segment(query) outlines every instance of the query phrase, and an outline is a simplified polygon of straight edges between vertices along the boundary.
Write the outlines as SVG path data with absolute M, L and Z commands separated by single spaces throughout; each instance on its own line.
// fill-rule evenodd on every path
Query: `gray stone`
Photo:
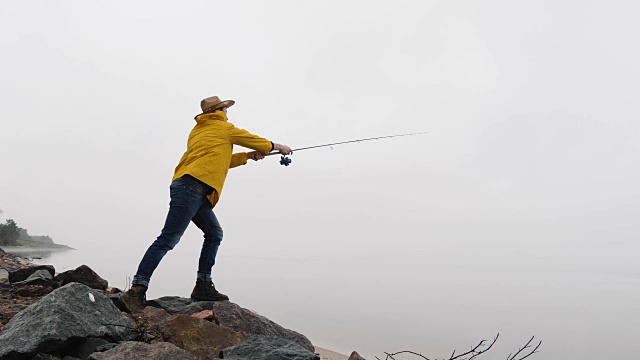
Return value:
M 265 336 L 256 336 L 254 335 L 242 343 L 233 347 L 222 350 L 222 354 L 221 358 L 228 360 L 242 360 L 253 359 L 276 360 L 320 360 L 319 356 L 304 348 L 299 344 L 293 341 L 279 337 Z
M 89 360 L 115 360 L 134 359 L 157 360 L 193 360 L 197 359 L 187 352 L 170 343 L 162 342 L 151 344 L 140 342 L 130 341 L 119 345 L 105 352 L 96 352 L 89 356 Z
M 75 357 L 81 359 L 88 359 L 89 355 L 96 351 L 96 347 L 102 346 L 110 343 L 104 339 L 98 338 L 88 338 L 79 345 L 74 347 L 70 350 L 65 352 L 67 355 Z
M 53 277 L 48 270 L 42 269 L 34 272 L 26 279 L 22 281 L 13 283 L 15 285 L 45 285 L 50 284 Z
M 165 309 L 164 310 L 169 313 L 180 313 L 184 314 L 187 313 L 191 304 L 194 303 L 194 300 L 186 298 L 175 296 L 166 296 L 153 300 L 148 300 L 146 304 L 148 306 Z
M 315 349 L 310 340 L 305 336 L 297 332 L 285 328 L 279 325 L 265 317 L 229 301 L 219 301 L 215 302 L 207 301 L 195 301 L 190 299 L 173 296 L 168 296 L 148 301 L 146 305 L 162 308 L 170 313 L 182 313 L 190 315 L 203 310 L 213 310 L 213 311 L 221 326 L 227 327 L 235 331 L 253 335 L 262 335 L 280 337 L 294 341 L 313 353 Z
M 123 302 L 121 297 L 123 293 L 117 293 L 113 294 L 109 294 L 107 295 L 108 297 L 119 310 L 125 312 L 130 313 L 132 312 L 127 305 Z
M 49 354 L 44 353 L 40 353 L 38 354 L 32 358 L 30 359 L 33 360 L 60 360 L 60 358 Z
M 30 275 L 39 270 L 47 270 L 52 276 L 55 275 L 55 268 L 51 265 L 40 265 L 36 266 L 29 266 L 31 267 L 17 269 L 9 272 L 9 280 L 11 284 L 16 283 L 27 279 Z
M 77 344 L 81 338 L 97 337 L 112 341 L 128 340 L 131 336 L 131 323 L 113 304 L 103 293 L 78 283 L 72 283 L 55 290 L 13 317 L 6 325 L 4 330 L 0 334 L 0 358 L 8 360 L 21 359 L 28 359 L 38 353 L 48 353 Z
M 2 268 L 0 268 L 0 284 L 5 284 L 9 282 L 9 272 L 6 270 Z
M 287 329 L 265 317 L 247 309 L 241 307 L 237 304 L 225 301 L 226 302 L 212 302 L 213 310 L 221 326 L 228 327 L 236 331 L 256 335 L 262 335 L 279 337 L 293 341 L 299 344 L 304 348 L 311 352 L 315 350 L 314 346 L 307 337 L 295 331 Z

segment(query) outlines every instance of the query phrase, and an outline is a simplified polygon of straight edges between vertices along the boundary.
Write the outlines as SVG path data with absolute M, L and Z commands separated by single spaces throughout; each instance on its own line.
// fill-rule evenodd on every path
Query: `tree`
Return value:
M 5 224 L 0 224 L 0 245 L 4 245 L 8 246 L 17 245 L 17 240 L 20 235 L 19 228 L 16 222 L 12 219 L 7 219 Z

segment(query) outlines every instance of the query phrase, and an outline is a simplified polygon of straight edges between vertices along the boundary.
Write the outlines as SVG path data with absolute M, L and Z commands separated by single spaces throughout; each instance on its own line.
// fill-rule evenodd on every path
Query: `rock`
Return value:
M 82 265 L 75 269 L 67 271 L 59 274 L 55 277 L 56 281 L 60 283 L 60 285 L 65 285 L 72 282 L 80 283 L 94 289 L 106 290 L 108 286 L 108 282 L 102 278 L 90 268 L 86 265 Z
M 18 265 L 30 265 L 30 261 L 28 259 L 17 256 L 16 258 L 15 256 L 15 260 Z
M 148 323 L 152 324 L 156 324 L 161 322 L 166 319 L 170 316 L 166 311 L 160 308 L 156 308 L 147 306 L 143 310 L 139 315 L 147 319 Z
M 116 287 L 110 287 L 112 288 L 108 288 L 107 291 L 108 294 L 113 294 L 122 293 L 122 290 Z
M 60 358 L 49 354 L 43 353 L 39 353 L 30 360 L 60 360 Z
M 223 302 L 213 302 L 213 311 L 222 326 L 228 327 L 236 331 L 250 334 L 272 336 L 279 337 L 293 341 L 299 344 L 312 353 L 315 349 L 310 340 L 305 336 L 297 332 L 285 328 L 267 318 L 249 310 L 245 309 L 234 303 L 225 301 Z
M 35 298 L 43 296 L 52 292 L 53 290 L 52 285 L 41 285 L 21 284 L 14 287 L 15 288 L 14 292 L 15 294 L 24 298 Z
M 89 355 L 96 351 L 96 348 L 103 345 L 110 343 L 104 339 L 98 338 L 88 338 L 78 345 L 66 351 L 66 355 L 75 357 L 81 359 L 88 359 Z
M 254 335 L 244 342 L 234 347 L 224 349 L 220 357 L 224 359 L 235 360 L 258 359 L 281 360 L 320 360 L 319 356 L 304 348 L 296 342 L 284 338 L 268 336 L 256 336 Z
M 13 284 L 27 279 L 30 275 L 39 270 L 47 270 L 52 276 L 55 275 L 55 268 L 50 265 L 39 265 L 37 266 L 32 266 L 24 268 L 17 269 L 9 272 L 9 282 Z
M 131 335 L 130 331 L 131 325 L 127 319 L 102 292 L 91 289 L 84 285 L 76 283 L 72 283 L 55 290 L 37 302 L 14 316 L 6 325 L 4 331 L 0 332 L 0 358 L 10 360 L 28 358 L 38 353 L 49 353 L 73 345 L 80 339 L 91 337 L 97 337 L 112 341 L 128 340 Z
M 44 269 L 42 269 L 34 272 L 25 280 L 13 283 L 13 285 L 46 285 L 50 284 L 53 277 L 49 271 Z
M 227 327 L 238 332 L 243 332 L 247 334 L 262 335 L 281 337 L 287 339 L 297 342 L 306 349 L 312 352 L 314 351 L 314 347 L 308 338 L 301 334 L 292 330 L 287 329 L 279 325 L 265 317 L 249 310 L 243 308 L 236 304 L 229 301 L 220 301 L 216 302 L 204 301 L 196 301 L 189 299 L 173 296 L 170 296 L 148 301 L 146 305 L 163 308 L 170 313 L 178 313 L 191 314 L 205 310 L 213 310 L 213 311 L 221 326 Z
M 161 322 L 150 326 L 154 333 L 159 334 L 165 342 L 170 342 L 192 354 L 196 359 L 211 359 L 217 357 L 222 349 L 239 344 L 247 338 L 245 335 L 204 320 L 181 314 L 171 315 Z
M 151 344 L 130 341 L 119 345 L 107 351 L 94 353 L 88 358 L 91 360 L 113 360 L 134 359 L 157 360 L 196 360 L 193 356 L 187 352 L 170 343 L 162 342 Z
M 9 283 L 9 272 L 6 270 L 2 268 L 0 268 L 0 284 L 4 284 Z
M 112 302 L 120 311 L 130 313 L 131 311 L 127 305 L 123 302 L 121 298 L 121 294 L 109 294 L 108 297 Z
M 359 355 L 356 351 L 353 351 L 350 356 L 348 360 L 365 360 L 364 358 Z
M 203 311 L 192 314 L 191 316 L 196 318 L 215 322 L 217 325 L 220 322 L 216 320 L 215 317 L 214 313 L 210 310 L 203 310 Z
M 4 326 L 0 321 L 0 331 L 4 330 Z
M 111 349 L 119 345 L 118 343 L 106 343 L 108 344 L 101 345 L 96 347 L 95 350 L 97 352 L 103 352 Z
M 186 313 L 189 311 L 189 307 L 195 300 L 180 297 L 176 296 L 166 296 L 153 300 L 148 300 L 146 304 L 148 306 L 165 309 L 164 310 L 169 313 Z

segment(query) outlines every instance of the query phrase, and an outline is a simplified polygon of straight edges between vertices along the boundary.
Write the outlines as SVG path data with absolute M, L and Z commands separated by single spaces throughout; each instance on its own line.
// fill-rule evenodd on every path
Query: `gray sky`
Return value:
M 359 233 L 372 220 L 393 230 L 394 236 L 407 237 L 426 224 L 549 221 L 549 226 L 595 227 L 594 219 L 609 227 L 633 225 L 640 209 L 639 173 L 640 129 L 636 100 L 639 87 L 636 4 L 627 2 L 459 2 L 403 1 L 390 6 L 388 2 L 325 2 L 271 1 L 222 3 L 210 2 L 36 2 L 4 4 L 0 13 L 1 89 L 0 151 L 4 156 L 0 203 L 6 214 L 35 233 L 52 234 L 58 241 L 81 247 L 90 232 L 95 241 L 147 242 L 158 233 L 166 208 L 168 182 L 182 152 L 201 98 L 214 95 L 237 100 L 229 115 L 236 125 L 273 140 L 296 147 L 355 138 L 428 130 L 427 135 L 296 153 L 292 167 L 280 167 L 274 158 L 231 171 L 218 211 L 227 228 L 255 223 L 254 231 L 276 237 L 283 247 L 276 252 L 295 252 L 301 242 L 276 234 L 281 219 L 291 225 L 286 234 L 299 239 L 311 227 L 334 226 L 334 231 Z
M 0 150 L 0 208 L 33 234 L 49 234 L 58 242 L 78 248 L 95 248 L 116 260 L 123 249 L 139 258 L 161 229 L 168 205 L 168 187 L 174 168 L 183 153 L 201 98 L 214 95 L 238 101 L 228 114 L 233 124 L 294 148 L 335 141 L 428 130 L 428 135 L 363 143 L 295 153 L 290 168 L 279 166 L 275 157 L 231 171 L 216 212 L 226 232 L 220 256 L 251 256 L 276 259 L 340 259 L 385 257 L 389 259 L 430 261 L 450 256 L 570 256 L 615 259 L 637 259 L 640 209 L 640 150 L 638 4 L 630 1 L 397 1 L 236 1 L 135 1 L 36 1 L 2 3 L 0 14 Z M 196 258 L 200 235 L 192 226 L 179 246 Z M 131 275 L 137 263 L 125 265 Z

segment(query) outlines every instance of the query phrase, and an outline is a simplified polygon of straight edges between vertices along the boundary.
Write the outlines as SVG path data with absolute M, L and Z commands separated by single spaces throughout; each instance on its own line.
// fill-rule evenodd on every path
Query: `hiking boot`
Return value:
M 120 297 L 123 303 L 127 305 L 131 312 L 141 312 L 144 308 L 146 301 L 146 294 L 147 288 L 143 286 L 139 285 L 133 285 L 129 290 L 121 294 Z
M 214 285 L 211 281 L 204 281 L 198 280 L 193 290 L 191 295 L 191 299 L 203 301 L 214 301 L 229 300 L 228 296 L 217 291 Z

